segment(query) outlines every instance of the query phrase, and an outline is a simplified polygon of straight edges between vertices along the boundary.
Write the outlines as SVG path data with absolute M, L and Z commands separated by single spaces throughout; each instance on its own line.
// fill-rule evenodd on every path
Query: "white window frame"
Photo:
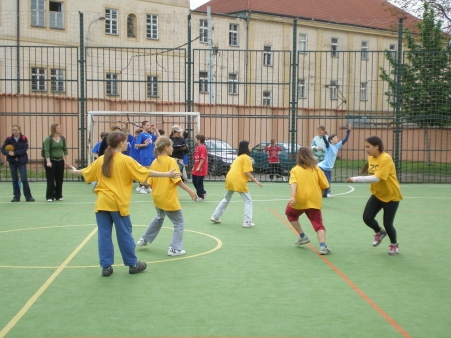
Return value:
M 338 100 L 338 81 L 336 80 L 331 80 L 330 85 L 330 100 Z
M 199 74 L 199 93 L 206 94 L 204 93 L 209 93 L 209 81 L 208 72 L 206 71 L 200 71 Z
M 331 37 L 331 56 L 334 57 L 339 57 L 339 52 L 338 54 L 339 48 L 339 38 L 337 38 L 333 37 L 332 39 Z
M 265 106 L 271 106 L 272 104 L 272 95 L 271 91 L 267 90 L 264 90 L 262 94 L 262 105 Z
M 298 98 L 303 99 L 307 97 L 306 90 L 306 81 L 303 77 L 302 79 L 298 79 Z
M 109 96 L 119 96 L 119 74 L 115 73 L 106 73 L 106 95 Z
M 159 92 L 158 87 L 159 81 L 158 76 L 153 75 L 149 75 L 148 77 L 147 75 L 147 96 L 150 97 L 157 97 L 159 96 Z
M 263 61 L 263 65 L 266 66 L 273 66 L 273 56 L 272 47 L 270 46 L 264 46 Z
M 59 93 L 63 93 L 66 91 L 65 84 L 65 79 L 66 81 L 65 74 L 65 69 L 51 68 L 50 71 L 50 91 L 53 92 Z
M 64 29 L 64 4 L 63 2 L 53 1 L 49 1 L 49 28 L 54 29 Z M 56 5 L 60 6 L 59 7 L 59 11 L 52 11 L 52 7 Z
M 110 35 L 119 35 L 118 32 L 118 10 L 116 9 L 106 8 L 105 11 L 105 34 Z
M 369 60 L 369 42 L 367 41 L 362 41 L 361 44 L 361 59 L 364 60 Z
M 238 28 L 239 30 L 239 26 L 238 24 L 230 23 L 229 26 L 229 46 L 238 46 L 238 39 L 239 33 Z
M 199 28 L 199 32 L 200 40 L 199 38 L 200 43 L 208 43 L 208 20 L 204 19 L 200 19 Z
M 389 46 L 389 50 L 393 59 L 394 57 L 395 59 L 396 55 L 397 48 L 396 44 L 390 44 Z
M 31 26 L 38 27 L 46 27 L 46 0 L 32 0 L 30 1 L 31 21 Z
M 158 40 L 159 38 L 159 32 L 158 25 L 159 19 L 157 14 L 152 14 L 148 13 L 147 15 L 146 13 L 146 38 L 149 39 L 154 40 Z
M 234 73 L 229 73 L 228 76 L 228 94 L 231 95 L 237 95 L 238 93 L 238 74 Z
M 47 71 L 46 68 L 42 67 L 31 67 L 31 90 L 35 92 L 43 92 L 47 91 L 47 86 L 46 75 Z
M 368 99 L 368 83 L 366 82 L 361 82 L 360 85 L 360 101 L 367 101 Z
M 304 54 L 307 53 L 307 34 L 299 34 L 299 52 Z

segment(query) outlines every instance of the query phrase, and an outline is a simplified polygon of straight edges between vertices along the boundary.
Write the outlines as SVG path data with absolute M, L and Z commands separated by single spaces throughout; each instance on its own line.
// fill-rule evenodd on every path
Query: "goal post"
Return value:
M 100 134 L 103 132 L 108 132 L 115 126 L 126 127 L 126 122 L 130 122 L 128 128 L 129 133 L 134 134 L 134 130 L 138 129 L 141 125 L 143 121 L 148 121 L 155 124 L 157 129 L 161 129 L 165 131 L 165 136 L 170 136 L 172 125 L 178 125 L 189 133 L 189 137 L 192 138 L 200 132 L 200 112 L 141 112 L 119 111 L 89 111 L 87 117 L 87 140 L 86 144 L 88 164 L 92 163 L 92 149 L 100 141 Z

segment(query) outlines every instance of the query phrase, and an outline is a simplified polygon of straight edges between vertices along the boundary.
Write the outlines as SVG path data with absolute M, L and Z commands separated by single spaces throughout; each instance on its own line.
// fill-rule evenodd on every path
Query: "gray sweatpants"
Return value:
M 169 219 L 170 219 L 174 226 L 174 230 L 171 242 L 170 242 L 169 246 L 177 250 L 182 250 L 183 246 L 184 220 L 181 210 L 173 211 L 167 211 L 160 209 L 156 207 L 157 214 L 148 226 L 146 230 L 142 236 L 143 239 L 149 243 L 152 243 L 157 236 L 160 231 L 164 221 L 165 216 L 167 215 Z
M 253 211 L 252 206 L 252 201 L 251 197 L 250 192 L 239 192 L 239 193 L 242 198 L 244 202 L 244 222 L 252 222 L 252 216 Z M 216 219 L 220 218 L 224 213 L 235 191 L 231 191 L 227 190 L 223 199 L 219 204 L 216 209 L 213 215 Z

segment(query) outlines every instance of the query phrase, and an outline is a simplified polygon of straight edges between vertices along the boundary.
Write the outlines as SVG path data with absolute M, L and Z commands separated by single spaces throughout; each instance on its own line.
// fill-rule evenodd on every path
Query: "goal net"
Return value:
M 173 125 L 178 125 L 183 129 L 187 131 L 191 139 L 200 132 L 200 112 L 144 112 L 110 111 L 89 111 L 87 121 L 87 143 L 88 165 L 93 161 L 92 151 L 93 147 L 101 140 L 100 136 L 102 132 L 110 132 L 111 128 L 118 125 L 122 128 L 128 128 L 129 133 L 133 135 L 135 130 L 139 128 L 144 120 L 155 124 L 157 129 L 164 130 L 165 136 L 169 137 L 171 133 L 171 129 Z

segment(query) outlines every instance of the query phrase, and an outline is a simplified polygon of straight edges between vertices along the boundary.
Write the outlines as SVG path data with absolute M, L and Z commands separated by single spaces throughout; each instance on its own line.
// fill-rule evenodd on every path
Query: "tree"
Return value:
M 445 23 L 442 30 L 448 34 L 451 34 L 451 19 L 447 19 L 451 16 L 447 13 L 451 13 L 451 2 L 448 0 L 427 0 L 423 2 L 430 4 L 428 5 L 437 10 L 436 17 L 439 21 L 440 20 Z M 416 0 L 389 0 L 389 2 L 397 6 L 407 12 L 419 18 L 423 17 L 424 10 L 424 6 L 422 6 L 420 1 Z
M 400 94 L 401 116 L 405 121 L 413 123 L 424 129 L 428 164 L 430 164 L 430 142 L 427 128 L 451 126 L 451 62 L 450 51 L 446 49 L 447 40 L 442 31 L 442 22 L 437 20 L 433 9 L 425 1 L 422 22 L 418 23 L 419 34 L 415 37 L 407 28 L 405 32 L 406 60 L 402 66 L 401 95 Z M 397 90 L 396 73 L 396 61 L 391 53 L 387 52 L 386 56 L 390 64 L 390 69 L 389 73 L 381 67 L 381 79 L 387 82 L 389 90 L 384 94 L 392 96 Z M 396 107 L 396 100 L 390 100 L 390 106 Z

